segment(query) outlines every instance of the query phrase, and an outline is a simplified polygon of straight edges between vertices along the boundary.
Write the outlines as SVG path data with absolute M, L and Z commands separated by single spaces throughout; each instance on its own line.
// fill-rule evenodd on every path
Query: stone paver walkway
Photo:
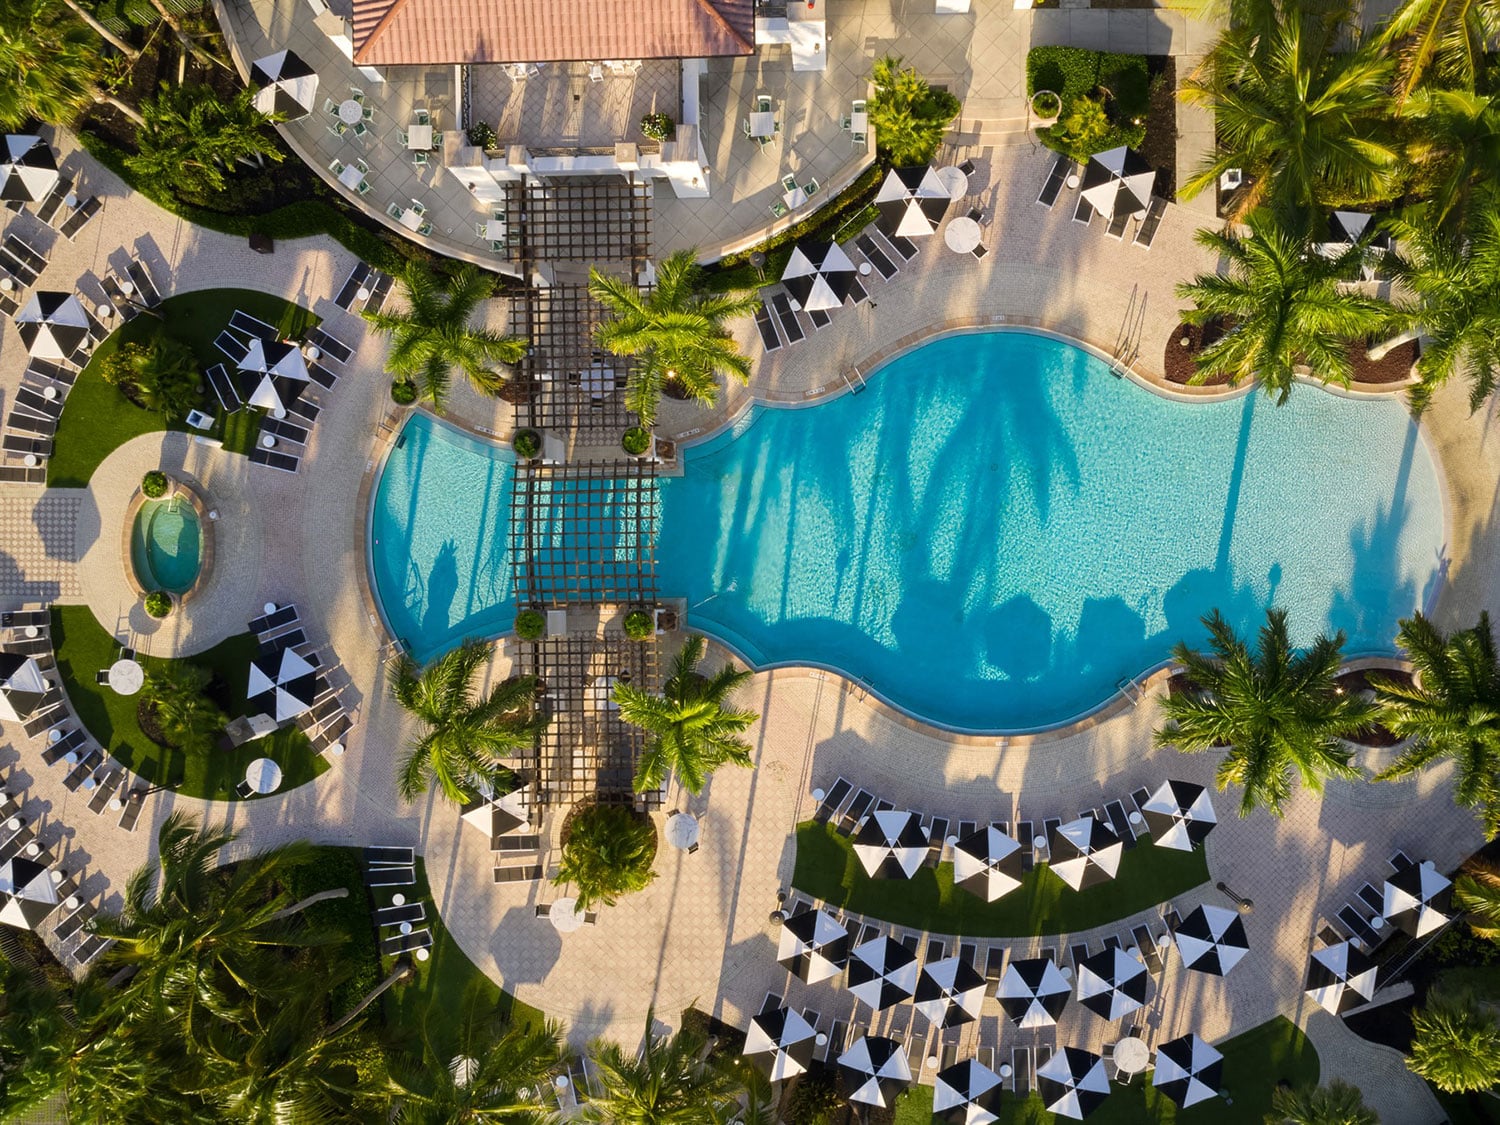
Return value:
M 79 555 L 80 514 L 83 506 L 82 498 L 75 494 L 53 492 L 45 495 L 13 495 L 0 497 L 0 598 L 24 601 L 50 601 L 74 599 L 80 593 L 76 565 Z M 16 491 L 36 493 L 36 489 L 28 488 Z

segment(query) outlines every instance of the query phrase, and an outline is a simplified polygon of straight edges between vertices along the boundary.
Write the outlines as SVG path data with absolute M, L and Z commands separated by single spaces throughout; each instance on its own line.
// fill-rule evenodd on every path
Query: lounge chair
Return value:
M 1153 242 L 1166 206 L 1166 200 L 1158 196 L 1152 196 L 1147 211 L 1134 237 L 1134 244 L 1149 250 Z
M 414 863 L 415 857 L 414 848 L 407 846 L 370 846 L 365 848 L 363 853 L 366 864 L 372 867 L 392 866 L 411 867 Z
M 366 872 L 366 885 L 371 887 L 384 886 L 409 886 L 415 883 L 414 868 L 409 866 L 401 867 L 373 867 Z

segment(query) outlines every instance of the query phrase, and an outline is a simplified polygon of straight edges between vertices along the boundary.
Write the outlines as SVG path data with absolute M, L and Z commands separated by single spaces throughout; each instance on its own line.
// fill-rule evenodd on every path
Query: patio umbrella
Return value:
M 1108 1020 L 1116 1020 L 1143 1007 L 1147 998 L 1149 976 L 1145 964 L 1119 948 L 1108 949 L 1084 959 L 1078 964 L 1077 983 L 1077 998 L 1090 1010 Z
M 461 807 L 461 820 L 478 829 L 491 839 L 529 826 L 529 813 L 532 796 L 531 787 L 527 785 L 499 797 L 481 794 Z
M 897 810 L 877 811 L 867 819 L 854 840 L 853 849 L 865 870 L 873 878 L 911 878 L 926 857 L 930 846 L 916 813 Z
M 907 1060 L 898 1041 L 889 1038 L 869 1035 L 862 1037 L 838 1058 L 838 1068 L 846 1078 L 850 1101 L 882 1107 L 890 1107 L 899 1093 L 910 1083 L 912 1076 Z
M 1084 171 L 1080 194 L 1107 220 L 1123 210 L 1126 214 L 1147 210 L 1154 186 L 1156 172 L 1141 155 L 1124 145 L 1093 156 Z
M 1110 1092 L 1109 1080 L 1100 1055 L 1068 1045 L 1059 1049 L 1048 1062 L 1037 1068 L 1038 1089 L 1048 1110 L 1059 1116 L 1082 1119 L 1101 1105 Z
M 1086 816 L 1053 829 L 1049 865 L 1052 871 L 1074 890 L 1082 890 L 1115 878 L 1123 851 L 1123 842 L 1110 828 L 1091 816 Z
M 257 338 L 251 338 L 245 357 L 238 363 L 236 380 L 242 399 L 250 405 L 274 412 L 283 412 L 309 386 L 310 380 L 304 357 L 296 344 L 288 341 L 265 342 Z
M 37 202 L 45 198 L 60 179 L 53 150 L 39 137 L 31 135 L 6 135 L 5 140 L 5 152 L 0 164 L 0 199 Z
M 1451 920 L 1452 882 L 1429 861 L 1407 867 L 1384 882 L 1382 915 L 1412 937 L 1424 937 L 1445 925 Z
M 788 291 L 801 307 L 808 311 L 837 309 L 849 295 L 856 276 L 856 268 L 838 242 L 799 242 L 790 256 L 781 278 Z
M 935 1079 L 933 1102 L 933 1120 L 944 1125 L 989 1125 L 999 1119 L 1002 1081 L 995 1072 L 975 1060 L 965 1060 L 938 1072 Z
M 72 294 L 55 291 L 36 291 L 14 319 L 22 340 L 31 356 L 44 359 L 70 360 L 90 339 L 89 319 L 81 303 Z
M 288 120 L 294 120 L 311 113 L 316 103 L 315 98 L 319 79 L 310 66 L 292 51 L 282 50 L 255 61 L 251 66 L 250 81 L 260 88 L 254 99 L 255 108 L 263 113 L 280 113 Z
M 1216 816 L 1209 793 L 1203 786 L 1184 781 L 1166 780 L 1142 805 L 1141 810 L 1155 845 L 1176 850 L 1191 851 L 1203 841 L 1216 825 Z
M 1172 936 L 1186 968 L 1223 977 L 1243 958 L 1249 949 L 1242 918 L 1237 912 L 1216 906 L 1200 905 L 1179 923 Z
M 249 715 L 263 714 L 271 717 L 278 725 L 311 708 L 317 692 L 315 669 L 306 660 L 288 647 L 279 651 L 256 657 L 251 663 L 248 676 L 246 708 Z
M 773 1082 L 804 1073 L 812 1060 L 816 1042 L 816 1032 L 804 1017 L 794 1009 L 779 1007 L 753 1016 L 747 1033 L 743 1055 Z
M 923 967 L 914 993 L 915 1007 L 930 1023 L 939 1028 L 954 1027 L 977 1019 L 985 996 L 986 981 L 968 960 L 954 956 L 926 963 Z
M 1022 884 L 1024 869 L 1020 844 L 995 826 L 985 826 L 959 839 L 955 845 L 953 862 L 955 885 L 989 902 L 993 902 Z
M 875 200 L 881 230 L 890 236 L 910 238 L 934 234 L 949 205 L 952 197 L 931 165 L 892 168 L 882 183 Z
M 1194 1033 L 1160 1044 L 1156 1052 L 1152 1085 L 1180 1107 L 1188 1107 L 1218 1095 L 1222 1079 L 1222 1054 Z
M 1338 1015 L 1371 999 L 1378 985 L 1376 962 L 1349 942 L 1345 941 L 1313 951 L 1305 986 L 1305 992 L 1330 1013 Z
M 48 689 L 38 664 L 33 658 L 14 653 L 0 653 L 0 719 L 22 723 L 37 710 Z
M 793 914 L 784 921 L 778 943 L 778 962 L 804 981 L 814 983 L 833 978 L 842 970 L 848 958 L 850 941 L 847 930 L 827 911 L 807 906 Z
M 1021 1028 L 1041 1027 L 1055 1024 L 1066 1004 L 1072 990 L 1069 982 L 1050 958 L 1010 960 L 997 988 L 997 997 L 1005 1014 Z
M 0 893 L 5 897 L 0 909 L 0 923 L 19 929 L 34 930 L 55 908 L 60 901 L 56 885 L 51 879 L 46 866 L 26 857 L 16 857 L 0 865 Z
M 1330 215 L 1323 241 L 1316 243 L 1316 249 L 1326 257 L 1337 258 L 1362 240 L 1369 231 L 1372 215 L 1362 212 L 1336 210 Z M 1388 234 L 1378 231 L 1371 236 L 1368 245 L 1372 250 L 1390 250 L 1391 242 Z
M 878 1011 L 912 997 L 917 984 L 918 970 L 915 954 L 894 939 L 881 935 L 854 948 L 848 963 L 848 988 L 857 998 Z

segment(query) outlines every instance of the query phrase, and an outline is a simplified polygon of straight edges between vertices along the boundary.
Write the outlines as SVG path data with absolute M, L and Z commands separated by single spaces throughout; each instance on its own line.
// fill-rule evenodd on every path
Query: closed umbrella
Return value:
M 935 1079 L 933 1101 L 933 1120 L 944 1125 L 988 1125 L 998 1120 L 1001 1111 L 1002 1079 L 993 1071 L 976 1060 L 965 1060 L 938 1072 Z
M 897 810 L 882 810 L 874 813 L 866 820 L 854 840 L 853 849 L 865 870 L 873 878 L 911 878 L 925 859 L 930 846 L 916 813 Z
M 294 120 L 311 113 L 316 103 L 318 77 L 307 63 L 290 50 L 281 50 L 255 61 L 251 66 L 250 81 L 259 88 L 254 100 L 255 108 L 263 113 L 283 115 L 287 120 Z
M 793 1009 L 779 1007 L 753 1017 L 748 1030 L 743 1055 L 772 1081 L 779 1081 L 805 1072 L 812 1060 L 816 1042 L 816 1031 L 802 1015 Z
M 955 885 L 989 902 L 993 902 L 1021 885 L 1025 874 L 1021 845 L 997 827 L 985 826 L 959 839 L 955 845 L 953 862 Z
M 1140 808 L 1151 834 L 1153 845 L 1189 852 L 1201 844 L 1217 824 L 1216 815 L 1208 791 L 1202 785 L 1178 780 L 1166 780 Z
M 1410 936 L 1421 938 L 1441 928 L 1452 919 L 1452 882 L 1429 861 L 1410 865 L 1384 882 L 1382 915 Z
M 37 291 L 16 315 L 15 321 L 21 338 L 31 356 L 44 359 L 71 360 L 90 340 L 90 325 L 86 310 L 73 294 L 56 291 Z
M 1219 976 L 1225 975 L 1244 957 L 1249 948 L 1242 918 L 1237 912 L 1216 906 L 1200 905 L 1181 921 L 1173 933 L 1174 941 L 1186 967 L 1197 971 Z
M 879 216 L 878 225 L 887 236 L 907 238 L 932 235 L 944 216 L 952 197 L 935 170 L 928 165 L 892 168 L 882 183 L 875 200 Z
M 1377 963 L 1350 942 L 1345 941 L 1313 951 L 1305 985 L 1305 992 L 1330 1013 L 1337 1015 L 1371 1000 L 1378 985 Z
M 807 983 L 815 983 L 835 977 L 843 968 L 848 956 L 850 942 L 847 930 L 832 915 L 821 909 L 805 907 L 786 919 L 782 927 L 778 945 L 778 962 Z
M 910 1083 L 912 1075 L 900 1043 L 894 1039 L 867 1035 L 856 1041 L 838 1060 L 838 1067 L 845 1077 L 850 1101 L 887 1108 L 894 1104 L 896 1096 Z
M 914 995 L 916 1010 L 937 1028 L 954 1027 L 977 1019 L 984 999 L 986 982 L 969 961 L 961 957 L 955 956 L 929 962 L 923 966 Z
M 0 163 L 0 198 L 9 201 L 37 202 L 45 199 L 60 179 L 54 153 L 41 137 L 32 135 L 6 135 L 4 156 Z
M 894 939 L 881 935 L 854 948 L 849 960 L 848 988 L 857 998 L 878 1011 L 912 997 L 917 984 L 918 968 L 915 954 Z
M 1054 1025 L 1063 1010 L 1072 991 L 1070 983 L 1050 958 L 1011 959 L 997 987 L 997 997 L 1005 1014 L 1022 1029 Z
M 1081 1120 L 1101 1105 L 1110 1092 L 1109 1080 L 1100 1055 L 1068 1045 L 1058 1050 L 1048 1062 L 1037 1068 L 1038 1088 L 1047 1110 L 1059 1116 Z
M 840 307 L 851 292 L 856 275 L 856 267 L 838 242 L 799 242 L 790 256 L 781 278 L 790 295 L 807 311 L 828 310 Z
M 1218 1095 L 1222 1080 L 1222 1054 L 1194 1033 L 1160 1044 L 1156 1052 L 1152 1085 L 1179 1107 L 1188 1107 Z
M 1079 963 L 1077 977 L 1077 997 L 1086 1007 L 1108 1020 L 1116 1020 L 1145 1006 L 1150 977 L 1144 964 L 1120 948 L 1107 948 L 1101 953 L 1085 958 Z
M 1053 829 L 1049 865 L 1052 871 L 1074 890 L 1081 890 L 1109 881 L 1116 876 L 1123 851 L 1123 843 L 1111 829 L 1092 816 L 1085 816 Z
M 1147 210 L 1155 181 L 1155 171 L 1140 154 L 1124 145 L 1092 156 L 1085 169 L 1081 186 L 1081 195 L 1107 220 L 1122 212 L 1128 214 Z

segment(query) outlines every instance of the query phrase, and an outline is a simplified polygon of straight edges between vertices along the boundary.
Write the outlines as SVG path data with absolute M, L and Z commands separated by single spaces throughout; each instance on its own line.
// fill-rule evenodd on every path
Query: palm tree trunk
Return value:
M 95 32 L 133 62 L 140 58 L 140 51 L 113 33 L 101 23 L 75 0 L 62 0 L 66 5 Z
M 347 887 L 338 887 L 315 893 L 288 907 L 276 912 L 269 917 L 267 921 L 277 921 L 294 915 L 319 902 L 347 897 L 349 892 Z
M 95 94 L 95 101 L 99 104 L 107 104 L 111 106 L 138 126 L 145 125 L 144 119 L 138 111 L 115 97 L 98 90 Z
M 171 28 L 184 54 L 190 55 L 200 62 L 229 69 L 223 61 L 196 43 L 185 30 L 176 16 L 166 6 L 162 0 L 150 0 L 151 4 L 163 21 Z M 181 70 L 178 83 L 181 84 Z
M 1418 339 L 1423 333 L 1422 326 L 1416 326 L 1369 348 L 1366 356 L 1372 361 L 1377 362 L 1385 357 L 1394 348 L 1403 344 Z
M 409 961 L 400 966 L 374 989 L 360 1001 L 356 1007 L 327 1029 L 322 1038 L 332 1038 L 392 986 L 413 973 L 413 967 Z

